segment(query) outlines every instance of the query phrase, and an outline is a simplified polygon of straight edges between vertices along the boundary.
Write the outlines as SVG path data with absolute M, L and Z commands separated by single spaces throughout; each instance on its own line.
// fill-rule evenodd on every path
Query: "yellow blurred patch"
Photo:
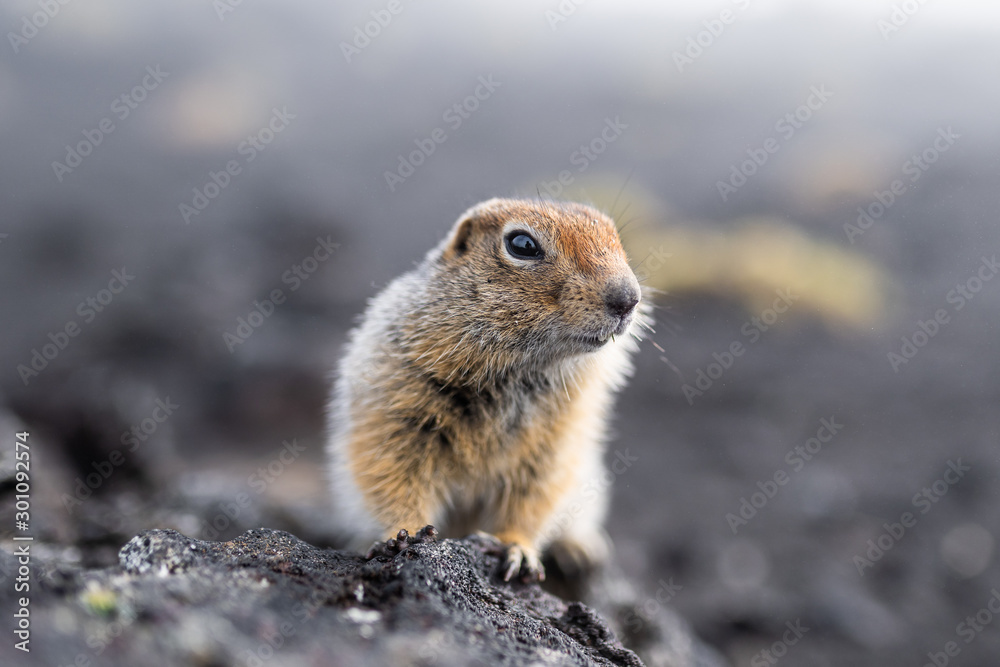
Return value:
M 800 296 L 798 303 L 817 314 L 835 328 L 867 329 L 877 325 L 886 312 L 887 278 L 877 266 L 859 255 L 829 242 L 814 240 L 792 225 L 772 219 L 748 219 L 725 231 L 676 228 L 653 231 L 647 229 L 625 230 L 626 244 L 646 285 L 673 294 L 704 292 L 740 298 L 751 312 L 763 310 L 773 301 L 775 290 L 791 288 Z
M 566 197 L 595 205 L 615 218 L 635 270 L 644 285 L 675 295 L 706 293 L 740 300 L 750 313 L 759 313 L 774 301 L 776 290 L 792 289 L 800 296 L 790 314 L 812 312 L 834 330 L 871 330 L 885 321 L 890 304 L 891 280 L 879 266 L 857 253 L 834 242 L 813 238 L 794 224 L 778 218 L 747 218 L 725 229 L 658 225 L 654 222 L 678 219 L 661 200 L 631 184 L 625 193 L 610 186 L 614 179 L 602 178 L 566 193 Z
M 100 587 L 92 582 L 90 582 L 87 588 L 81 595 L 83 605 L 98 616 L 109 616 L 117 609 L 117 596 L 113 591 Z

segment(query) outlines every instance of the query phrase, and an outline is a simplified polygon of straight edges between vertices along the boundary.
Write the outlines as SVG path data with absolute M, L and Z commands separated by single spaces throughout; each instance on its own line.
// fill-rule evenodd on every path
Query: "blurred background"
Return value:
M 36 531 L 45 555 L 86 568 L 114 564 L 118 548 L 140 529 L 165 526 L 202 539 L 227 539 L 261 524 L 330 545 L 321 453 L 330 369 L 365 301 L 434 246 L 466 207 L 491 196 L 536 196 L 591 202 L 616 216 L 637 273 L 657 293 L 657 331 L 642 344 L 638 373 L 622 397 L 608 456 L 627 451 L 638 462 L 615 478 L 609 528 L 625 571 L 649 593 L 648 613 L 668 597 L 701 636 L 737 665 L 772 664 L 762 651 L 799 665 L 919 665 L 955 642 L 954 664 L 988 664 L 1000 645 L 989 602 L 1000 584 L 996 538 L 1000 529 L 998 371 L 1000 148 L 1000 7 L 990 2 L 804 2 L 752 0 L 694 3 L 640 1 L 253 3 L 238 0 L 70 3 L 5 1 L 0 76 L 0 327 L 0 405 L 5 438 L 24 425 L 36 443 Z M 794 645 L 782 644 L 789 623 L 809 628 Z M 10 451 L 4 447 L 5 494 L 12 494 Z

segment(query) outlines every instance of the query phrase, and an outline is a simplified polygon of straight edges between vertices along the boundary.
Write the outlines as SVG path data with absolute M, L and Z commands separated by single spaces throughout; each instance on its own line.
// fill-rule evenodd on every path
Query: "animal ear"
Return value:
M 468 209 L 461 215 L 443 244 L 443 251 L 442 256 L 447 259 L 460 257 L 466 253 L 469 249 L 473 234 L 478 230 L 492 229 L 497 223 L 498 215 L 503 213 L 505 200 L 498 198 L 492 198 Z
M 473 227 L 475 223 L 476 215 L 470 212 L 462 217 L 454 226 L 449 236 L 445 241 L 443 255 L 446 258 L 455 258 L 460 257 L 466 253 L 468 249 L 469 241 L 473 231 Z

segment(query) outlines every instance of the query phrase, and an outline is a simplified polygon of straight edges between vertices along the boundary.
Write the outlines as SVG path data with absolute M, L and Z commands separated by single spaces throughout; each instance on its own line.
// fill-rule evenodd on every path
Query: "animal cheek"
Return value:
M 579 286 L 567 281 L 562 283 L 559 287 L 558 291 L 552 290 L 552 298 L 559 308 L 564 310 L 567 309 L 574 310 L 581 307 L 585 301 L 584 292 Z
M 565 280 L 560 280 L 547 285 L 542 296 L 550 303 L 554 305 L 559 305 L 565 300 L 568 292 L 567 288 L 567 284 Z

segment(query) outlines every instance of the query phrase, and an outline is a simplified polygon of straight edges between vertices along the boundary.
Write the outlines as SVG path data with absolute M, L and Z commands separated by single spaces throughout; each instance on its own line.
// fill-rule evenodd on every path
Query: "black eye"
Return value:
M 512 256 L 523 259 L 537 259 L 541 258 L 543 254 L 539 245 L 534 238 L 523 232 L 516 231 L 509 234 L 506 238 L 506 246 L 507 250 Z

